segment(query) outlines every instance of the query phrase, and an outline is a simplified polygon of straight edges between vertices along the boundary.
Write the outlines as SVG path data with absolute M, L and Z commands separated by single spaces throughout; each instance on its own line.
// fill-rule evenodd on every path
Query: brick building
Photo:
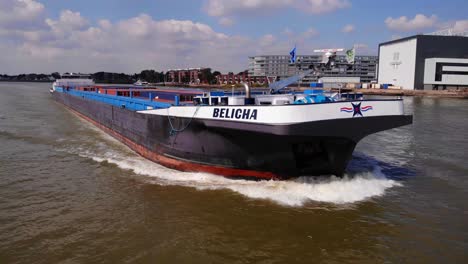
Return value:
M 208 68 L 188 68 L 186 69 L 171 69 L 167 71 L 167 82 L 180 83 L 208 83 L 207 77 L 202 74 L 204 70 L 211 70 Z
M 249 76 L 248 72 L 247 70 L 236 74 L 230 72 L 226 74 L 217 75 L 216 77 L 218 85 L 219 84 L 236 84 L 240 83 L 257 84 L 263 84 L 267 83 L 267 79 L 266 76 Z

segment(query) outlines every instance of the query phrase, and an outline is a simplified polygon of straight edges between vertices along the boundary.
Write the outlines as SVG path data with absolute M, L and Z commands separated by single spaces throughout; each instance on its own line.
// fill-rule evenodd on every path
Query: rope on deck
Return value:
M 169 115 L 169 111 L 170 107 L 168 108 L 167 109 L 167 115 L 168 119 L 171 129 L 169 133 L 170 133 L 170 136 L 173 136 L 180 132 L 183 132 L 189 126 L 196 115 L 201 106 L 199 104 L 196 109 L 194 113 L 187 124 L 182 128 L 177 129 L 175 128 L 174 127 L 171 120 L 171 116 Z

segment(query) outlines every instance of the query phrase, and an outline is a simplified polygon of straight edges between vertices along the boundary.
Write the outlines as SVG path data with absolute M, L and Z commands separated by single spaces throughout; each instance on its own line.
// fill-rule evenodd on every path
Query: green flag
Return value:
M 351 49 L 346 51 L 346 59 L 348 63 L 353 64 L 355 63 L 355 49 L 354 47 Z

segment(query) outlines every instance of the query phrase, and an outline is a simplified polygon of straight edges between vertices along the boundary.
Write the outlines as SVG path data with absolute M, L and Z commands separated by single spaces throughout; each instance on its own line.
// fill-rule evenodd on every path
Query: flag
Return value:
M 290 63 L 295 63 L 296 61 L 296 46 L 290 51 L 289 55 L 290 53 Z
M 354 47 L 351 49 L 346 51 L 346 59 L 348 63 L 353 64 L 355 63 L 355 49 Z

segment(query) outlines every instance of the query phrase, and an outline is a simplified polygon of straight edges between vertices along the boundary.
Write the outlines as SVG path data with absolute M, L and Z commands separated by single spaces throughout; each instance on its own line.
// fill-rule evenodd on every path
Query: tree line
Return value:
M 9 75 L 4 74 L 0 74 L 0 81 L 14 81 L 35 82 L 49 82 L 53 81 L 58 78 L 60 78 L 60 74 L 56 73 L 49 74 L 45 74 L 41 73 L 42 74 L 32 73 L 28 73 L 30 74 Z
M 91 76 L 96 83 L 121 84 L 131 84 L 139 80 L 151 83 L 158 83 L 171 82 L 168 72 L 160 72 L 153 70 L 144 70 L 139 73 L 131 74 L 107 72 L 102 71 L 91 74 Z M 60 74 L 57 72 L 49 74 L 39 74 L 35 73 L 12 75 L 0 74 L 0 81 L 13 81 L 36 82 L 52 82 L 56 79 L 60 79 Z M 201 71 L 198 77 L 203 83 L 216 84 L 216 75 L 220 75 L 219 71 L 212 72 L 210 68 L 208 68 Z M 183 82 L 189 83 L 189 78 L 181 80 Z

